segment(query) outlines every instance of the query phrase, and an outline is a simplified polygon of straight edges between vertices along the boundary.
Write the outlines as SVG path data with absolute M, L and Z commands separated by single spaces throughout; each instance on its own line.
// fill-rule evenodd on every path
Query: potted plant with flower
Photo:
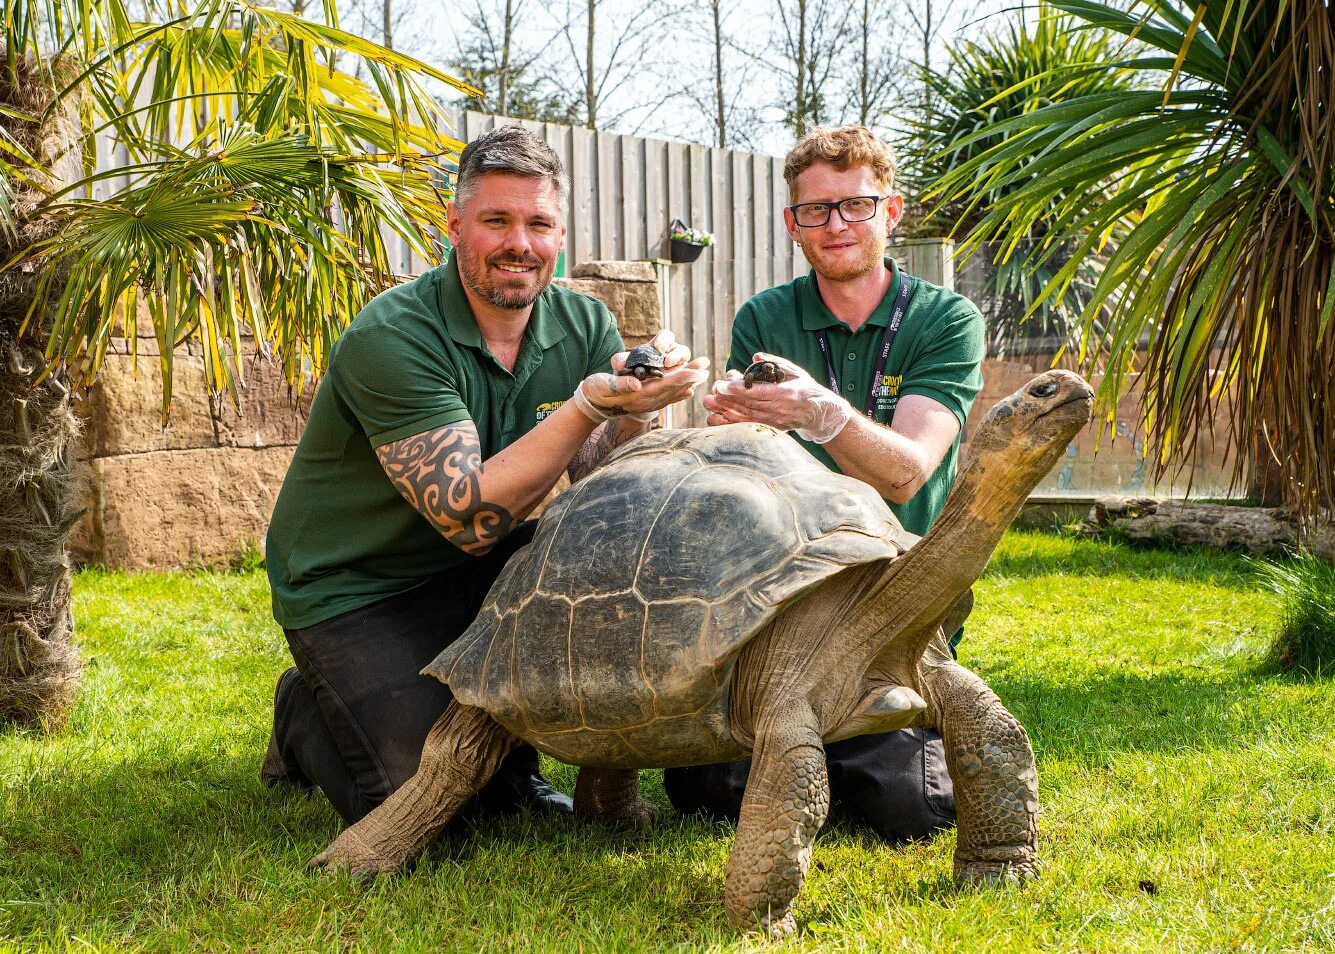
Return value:
M 689 227 L 680 219 L 672 219 L 670 237 L 671 240 L 670 257 L 673 263 L 689 263 L 694 261 L 701 255 L 705 248 L 713 244 L 714 238 L 711 233 Z

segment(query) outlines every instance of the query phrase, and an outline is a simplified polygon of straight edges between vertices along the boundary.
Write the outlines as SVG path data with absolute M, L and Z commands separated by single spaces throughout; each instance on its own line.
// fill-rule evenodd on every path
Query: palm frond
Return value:
M 1287 502 L 1308 517 L 1335 493 L 1335 338 L 1326 331 L 1335 305 L 1335 125 L 1335 20 L 1324 0 L 1289 0 L 1279 8 L 1250 0 L 1142 0 L 1128 10 L 1091 0 L 1051 0 L 1074 19 L 1062 29 L 1095 28 L 1120 34 L 1147 49 L 1120 55 L 1119 66 L 1160 84 L 1159 91 L 1128 96 L 1119 105 L 1094 92 L 984 125 L 970 132 L 974 144 L 994 143 L 951 169 L 936 185 L 945 201 L 971 201 L 979 181 L 997 192 L 972 222 L 966 243 L 1013 242 L 1039 228 L 1078 243 L 1076 254 L 1089 254 L 1093 236 L 1114 236 L 1111 254 L 1081 313 L 1090 370 L 1107 370 L 1100 396 L 1110 406 L 1139 374 L 1145 379 L 1145 408 L 1159 474 L 1191 462 L 1198 438 L 1222 415 L 1239 482 L 1254 463 L 1273 455 L 1283 470 Z M 1057 240 L 1032 251 L 1027 264 L 1036 269 L 1059 262 Z M 1065 266 L 1049 281 L 1049 290 L 1072 278 Z
M 988 38 L 964 41 L 950 51 L 951 61 L 946 72 L 923 76 L 932 92 L 930 113 L 916 123 L 906 151 L 907 180 L 925 202 L 918 233 L 967 234 L 1005 194 L 1015 202 L 1032 191 L 1030 184 L 1061 162 L 1065 144 L 1059 134 L 1078 135 L 1079 122 L 1052 128 L 1032 120 L 1037 110 L 1090 122 L 1089 111 L 1125 111 L 1134 96 L 1158 97 L 1156 90 L 1137 94 L 1127 71 L 1111 65 L 1121 42 L 1097 31 L 1076 31 L 1050 7 L 1041 6 L 1037 24 L 1016 16 Z M 982 265 L 984 284 L 977 293 L 989 321 L 989 351 L 999 354 L 1024 349 L 1026 340 L 1052 340 L 1074 343 L 1080 328 L 1079 318 L 1100 271 L 1096 258 L 1070 258 L 1079 243 L 1069 236 L 1057 237 L 1047 221 L 1036 221 L 1028 229 L 1012 228 L 1005 240 L 994 244 Z M 942 201 L 946 185 L 961 183 L 961 167 L 970 168 L 968 188 L 961 186 Z M 1048 217 L 1056 219 L 1066 208 L 1059 195 L 1049 200 Z M 962 244 L 965 257 L 981 251 L 982 238 L 969 238 Z M 1147 146 L 1158 136 L 1157 130 L 1140 132 Z M 1024 162 L 1007 161 L 1022 149 Z M 1065 276 L 1059 289 L 1051 284 L 1058 274 Z
M 436 188 L 463 144 L 449 134 L 445 112 L 421 84 L 431 80 L 471 93 L 473 88 L 426 64 L 340 29 L 335 4 L 325 3 L 323 24 L 243 0 L 148 0 L 142 22 L 122 0 L 29 0 L 6 6 L 4 84 L 41 75 L 56 94 L 45 114 L 76 105 L 83 125 L 84 175 L 62 184 L 44 175 L 62 156 L 25 150 L 10 132 L 38 119 L 11 97 L 0 96 L 0 167 L 5 182 L 28 181 L 35 197 L 25 215 L 48 222 L 47 239 L 5 252 L 3 268 L 39 276 L 37 293 L 23 321 L 23 334 L 42 336 L 49 366 L 71 369 L 85 382 L 95 378 L 111 336 L 120 329 L 137 348 L 137 322 L 151 321 L 164 371 L 164 420 L 169 400 L 172 351 L 187 339 L 201 342 L 210 389 L 236 396 L 243 336 L 253 334 L 258 349 L 280 361 L 295 388 L 322 370 L 333 340 L 366 300 L 394 281 L 397 241 L 429 261 L 437 259 L 445 219 Z M 93 169 L 95 137 L 110 135 L 131 160 L 113 174 Z M 365 65 L 370 81 L 359 80 L 345 68 L 355 60 Z M 94 187 L 115 190 L 99 202 L 87 198 Z M 0 191 L 0 225 L 9 207 Z

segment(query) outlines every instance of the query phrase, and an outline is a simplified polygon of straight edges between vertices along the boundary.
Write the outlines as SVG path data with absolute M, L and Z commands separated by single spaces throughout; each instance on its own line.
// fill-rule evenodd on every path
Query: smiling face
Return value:
M 790 210 L 785 209 L 784 215 L 789 234 L 799 245 L 812 268 L 825 279 L 836 282 L 856 280 L 883 264 L 888 235 L 898 223 L 903 207 L 902 197 L 892 196 L 879 203 L 875 214 L 870 220 L 846 223 L 838 211 L 834 211 L 824 226 L 798 227 Z M 853 165 L 842 171 L 825 161 L 816 161 L 801 172 L 793 182 L 792 203 L 833 202 L 856 196 L 884 195 L 888 190 L 887 183 L 877 181 L 871 169 L 864 165 Z
M 447 213 L 450 239 L 456 250 L 461 278 L 467 290 L 490 305 L 507 310 L 527 310 L 551 282 L 566 233 L 558 191 L 551 180 L 501 172 L 483 174 L 475 180 L 464 203 L 452 202 Z

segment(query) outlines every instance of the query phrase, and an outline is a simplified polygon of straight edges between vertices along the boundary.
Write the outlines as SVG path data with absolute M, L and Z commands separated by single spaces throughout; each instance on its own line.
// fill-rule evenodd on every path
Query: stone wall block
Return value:
M 656 283 L 657 279 L 653 264 L 645 261 L 588 261 L 576 265 L 571 271 L 571 278 L 601 279 L 620 282 L 649 283 Z
M 617 319 L 620 325 L 625 307 L 623 284 L 587 278 L 561 280 L 561 284 L 575 292 L 595 298 L 605 304 Z
M 623 335 L 651 337 L 663 328 L 661 308 L 656 285 L 639 283 L 635 284 L 628 283 L 623 286 L 623 312 L 618 314 L 619 325 Z
M 179 351 L 174 356 L 173 395 L 167 428 L 161 426 L 162 379 L 156 343 L 140 339 L 137 362 L 127 353 L 118 352 L 107 356 L 98 379 L 76 406 L 85 426 L 86 453 L 94 457 L 212 446 L 215 442 L 215 431 L 205 386 L 203 359 Z
M 317 385 L 307 380 L 299 397 L 286 383 L 281 365 L 259 356 L 244 360 L 242 367 L 246 387 L 239 387 L 240 411 L 233 405 L 228 395 L 221 399 L 216 418 L 216 442 L 219 446 L 258 447 L 296 444 L 307 419 Z
M 76 539 L 75 554 L 84 560 L 122 569 L 146 569 L 188 565 L 225 566 L 248 547 L 262 547 L 270 514 L 293 453 L 291 446 L 260 449 L 227 448 L 163 451 L 95 459 L 90 464 L 89 513 Z
M 574 291 L 596 298 L 604 303 L 616 318 L 622 335 L 628 340 L 632 338 L 649 338 L 662 329 L 662 313 L 656 283 L 616 281 L 591 278 L 562 279 L 562 284 Z

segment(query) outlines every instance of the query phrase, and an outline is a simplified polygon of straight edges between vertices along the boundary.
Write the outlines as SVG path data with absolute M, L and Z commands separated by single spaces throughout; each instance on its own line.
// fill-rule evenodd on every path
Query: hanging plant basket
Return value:
M 713 244 L 713 237 L 710 233 L 690 228 L 680 219 L 673 219 L 671 223 L 670 244 L 670 260 L 674 263 L 690 263 L 698 259 L 705 249 Z

